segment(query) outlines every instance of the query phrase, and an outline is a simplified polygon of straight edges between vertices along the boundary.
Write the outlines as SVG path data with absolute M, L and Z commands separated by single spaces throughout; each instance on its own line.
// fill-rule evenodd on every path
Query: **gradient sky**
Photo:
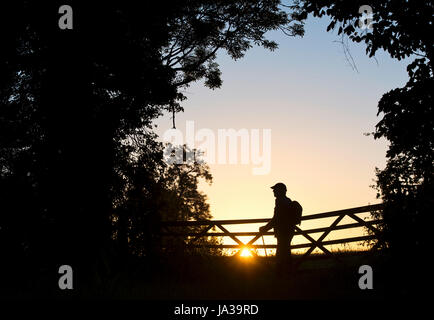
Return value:
M 377 104 L 382 95 L 392 89 L 403 86 L 407 80 L 406 66 L 409 62 L 393 60 L 385 52 L 377 52 L 375 60 L 366 56 L 364 44 L 349 43 L 352 56 L 359 71 L 354 71 L 346 61 L 341 45 L 333 41 L 339 40 L 337 33 L 326 32 L 328 18 L 308 18 L 303 38 L 288 37 L 279 31 L 268 33 L 269 38 L 276 40 L 280 48 L 273 52 L 257 47 L 250 49 L 242 60 L 234 61 L 221 51 L 217 60 L 221 67 L 223 83 L 221 89 L 211 90 L 198 83 L 185 90 L 188 99 L 183 104 L 185 112 L 177 115 L 177 128 L 184 132 L 186 120 L 194 120 L 196 129 L 209 128 L 217 134 L 217 129 L 271 129 L 272 142 L 271 171 L 268 175 L 252 175 L 252 165 L 228 165 L 216 164 L 210 166 L 213 177 L 212 185 L 201 184 L 201 190 L 208 195 L 213 219 L 228 219 L 271 218 L 273 214 L 274 200 L 270 187 L 277 182 L 283 182 L 287 185 L 289 197 L 297 200 L 303 205 L 305 215 L 378 203 L 375 190 L 370 187 L 375 177 L 375 167 L 384 168 L 387 142 L 362 134 L 374 131 L 375 124 L 381 119 L 377 117 Z M 171 115 L 167 114 L 156 122 L 160 134 L 171 127 Z M 330 220 L 303 222 L 302 228 L 326 226 L 332 222 Z M 353 231 L 341 231 L 330 235 L 327 239 L 351 235 L 360 235 L 361 230 L 353 229 Z M 257 231 L 258 226 L 228 226 L 229 230 Z M 301 242 L 302 237 L 295 237 L 294 243 Z M 267 242 L 272 244 L 272 237 L 268 237 Z

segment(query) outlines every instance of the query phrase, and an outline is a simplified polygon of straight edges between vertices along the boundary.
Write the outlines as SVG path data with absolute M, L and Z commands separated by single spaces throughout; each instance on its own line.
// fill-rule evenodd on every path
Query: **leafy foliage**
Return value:
M 410 79 L 403 88 L 397 88 L 383 95 L 378 104 L 378 115 L 384 115 L 377 125 L 374 135 L 376 139 L 385 138 L 390 142 L 388 151 L 386 168 L 382 170 L 377 169 L 377 185 L 378 195 L 385 204 L 384 210 L 373 216 L 385 218 L 381 226 L 383 243 L 392 248 L 398 253 L 404 251 L 422 252 L 428 245 L 429 226 L 428 219 L 434 208 L 433 198 L 434 132 L 433 120 L 434 116 L 432 90 L 434 82 L 433 73 L 433 23 L 434 3 L 430 1 L 415 1 L 393 0 L 376 1 L 371 4 L 360 1 L 337 1 L 322 0 L 318 1 L 297 1 L 298 7 L 306 16 L 309 12 L 316 16 L 328 15 L 331 19 L 327 31 L 339 25 L 338 33 L 345 33 L 353 42 L 365 42 L 367 55 L 372 56 L 380 49 L 389 53 L 391 57 L 399 60 L 406 57 L 415 58 L 406 68 Z M 373 31 L 361 30 L 357 27 L 359 14 L 358 8 L 366 3 L 373 8 Z
M 215 59 L 218 50 L 222 49 L 235 59 L 241 58 L 254 43 L 272 50 L 278 46 L 265 38 L 266 32 L 277 28 L 285 28 L 302 35 L 302 26 L 281 9 L 276 0 L 236 1 L 202 1 L 198 0 L 122 2 L 115 4 L 105 1 L 73 2 L 74 30 L 59 30 L 58 25 L 60 1 L 38 2 L 23 0 L 1 8 L 0 21 L 2 48 L 0 55 L 0 208 L 0 244 L 6 263 L 2 266 L 10 272 L 19 272 L 16 266 L 31 262 L 37 268 L 65 263 L 73 264 L 86 271 L 116 239 L 123 253 L 148 254 L 153 247 L 146 247 L 145 242 L 153 243 L 161 219 L 201 219 L 210 217 L 206 197 L 197 190 L 198 179 L 212 180 L 205 165 L 167 166 L 162 162 L 162 146 L 156 142 L 151 123 L 167 109 L 175 113 L 183 110 L 180 104 L 185 98 L 180 90 L 193 82 L 203 79 L 209 88 L 218 88 L 222 83 Z

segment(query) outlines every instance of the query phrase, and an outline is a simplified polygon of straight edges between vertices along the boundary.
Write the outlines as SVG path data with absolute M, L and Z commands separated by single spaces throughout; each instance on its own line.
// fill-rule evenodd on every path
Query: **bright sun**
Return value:
M 244 258 L 248 258 L 252 257 L 252 254 L 249 249 L 245 248 L 243 249 L 242 250 L 240 254 L 240 256 Z

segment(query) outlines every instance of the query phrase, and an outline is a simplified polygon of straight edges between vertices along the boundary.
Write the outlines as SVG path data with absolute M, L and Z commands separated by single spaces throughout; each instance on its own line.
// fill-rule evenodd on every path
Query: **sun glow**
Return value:
M 241 250 L 240 257 L 246 258 L 248 258 L 252 257 L 252 254 L 248 248 L 244 248 Z

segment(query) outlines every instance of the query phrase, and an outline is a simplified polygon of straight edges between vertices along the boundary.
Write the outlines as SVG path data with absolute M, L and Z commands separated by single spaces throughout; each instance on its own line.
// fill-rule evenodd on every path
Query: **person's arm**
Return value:
M 266 225 L 259 228 L 260 233 L 261 232 L 265 232 L 270 229 L 274 227 L 275 225 L 275 212 L 273 216 L 273 217 Z
M 265 232 L 274 227 L 274 221 L 272 218 L 266 225 L 259 228 L 260 233 L 261 232 Z

